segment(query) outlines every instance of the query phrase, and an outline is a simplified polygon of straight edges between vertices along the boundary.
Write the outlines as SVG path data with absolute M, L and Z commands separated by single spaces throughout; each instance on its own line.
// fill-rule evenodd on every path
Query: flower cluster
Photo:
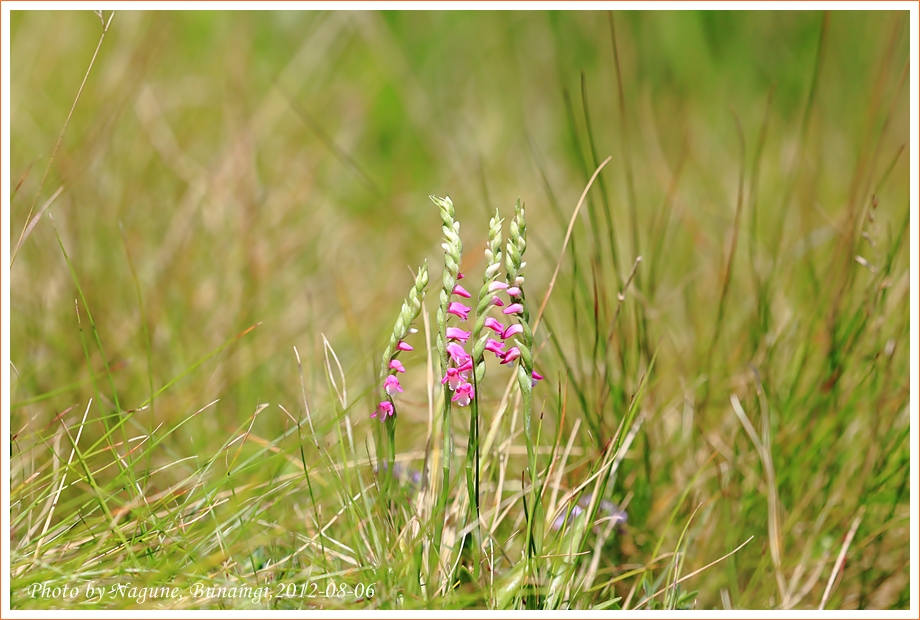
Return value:
M 488 338 L 483 350 L 494 353 L 502 365 L 510 364 L 522 356 L 519 346 L 514 345 L 505 351 L 505 341 L 525 331 L 520 322 L 507 326 L 492 317 L 487 317 L 484 322 L 484 326 L 495 332 L 496 338 Z M 520 301 L 522 294 L 520 288 L 516 286 L 509 286 L 506 282 L 494 281 L 489 286 L 489 292 L 494 293 L 502 292 L 508 295 L 510 303 L 506 306 L 498 296 L 492 296 L 492 305 L 503 308 L 502 315 L 511 315 L 519 317 L 523 311 L 523 307 Z M 533 384 L 544 378 L 533 370 L 532 375 Z
M 446 330 L 448 363 L 445 374 L 441 381 L 453 392 L 452 401 L 463 407 L 469 405 L 475 394 L 473 385 L 469 380 L 469 374 L 473 367 L 472 359 L 465 349 L 464 344 L 469 340 L 471 333 L 460 328 L 448 326 Z M 468 320 L 471 308 L 459 301 L 450 301 L 448 307 L 447 314 L 453 315 L 459 318 L 460 322 L 464 322 Z M 459 284 L 455 284 L 451 294 L 468 300 L 472 295 Z M 456 280 L 461 280 L 464 276 L 458 272 Z
M 372 419 L 378 417 L 384 422 L 389 418 L 395 416 L 396 412 L 392 399 L 395 394 L 403 392 L 397 374 L 406 372 L 404 365 L 396 358 L 400 353 L 414 350 L 405 340 L 408 335 L 417 333 L 417 329 L 411 327 L 411 323 L 417 318 L 420 312 L 425 289 L 428 282 L 428 270 L 427 263 L 418 270 L 415 282 L 407 298 L 404 302 L 390 338 L 390 342 L 384 353 L 382 362 L 383 390 L 386 396 L 371 415 Z

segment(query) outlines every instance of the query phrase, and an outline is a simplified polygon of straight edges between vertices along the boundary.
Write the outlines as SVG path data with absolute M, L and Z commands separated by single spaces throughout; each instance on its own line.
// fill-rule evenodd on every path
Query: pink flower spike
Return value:
M 388 375 L 384 383 L 384 390 L 388 395 L 392 396 L 396 393 L 404 392 L 396 376 L 394 375 Z
M 403 341 L 399 340 L 396 346 L 396 349 L 400 351 L 412 351 L 413 349 L 414 348 Z
M 513 314 L 518 314 L 523 312 L 523 305 L 519 303 L 514 303 L 506 308 L 502 311 L 504 315 Z
M 518 347 L 513 347 L 507 351 L 502 359 L 501 363 L 502 365 L 510 363 L 517 359 L 522 355 Z
M 495 281 L 489 284 L 488 291 L 493 293 L 499 290 L 507 289 L 509 285 L 506 282 Z
M 502 334 L 506 327 L 501 323 L 495 319 L 491 317 L 487 317 L 484 322 L 484 326 L 494 331 L 498 334 Z
M 471 298 L 471 294 L 467 291 L 460 285 L 456 284 L 453 290 L 453 294 L 457 295 L 464 298 Z
M 389 369 L 395 370 L 399 373 L 405 373 L 406 371 L 404 367 L 400 361 L 396 359 L 392 359 L 389 364 Z
M 394 415 L 395 413 L 393 405 L 388 401 L 382 401 L 379 405 L 377 410 L 371 414 L 371 418 L 376 418 L 379 413 L 380 415 L 380 420 L 385 421 L 389 417 Z
M 468 406 L 474 396 L 474 391 L 473 386 L 469 383 L 460 384 L 455 391 L 454 395 L 451 400 L 455 402 L 462 407 Z
M 459 317 L 461 321 L 467 321 L 471 308 L 459 302 L 450 302 L 447 312 L 450 314 L 453 314 Z
M 467 331 L 458 328 L 452 327 L 448 327 L 446 331 L 446 337 L 449 339 L 453 339 L 457 340 L 461 342 L 466 342 L 469 338 L 471 334 Z
M 506 340 L 512 336 L 523 332 L 524 330 L 522 325 L 518 324 L 510 325 L 501 335 L 501 339 Z
M 502 307 L 504 306 L 504 302 L 499 298 L 497 296 L 493 296 L 492 300 L 491 301 L 492 305 L 496 306 L 497 307 Z
M 466 352 L 461 345 L 455 342 L 449 342 L 446 347 L 446 351 L 453 361 L 459 366 L 467 362 L 471 358 Z
M 483 350 L 489 351 L 493 353 L 498 357 L 503 357 L 506 353 L 503 348 L 505 343 L 494 339 L 489 338 Z
M 521 294 L 520 288 L 516 287 L 509 287 L 505 292 L 510 296 L 519 297 Z

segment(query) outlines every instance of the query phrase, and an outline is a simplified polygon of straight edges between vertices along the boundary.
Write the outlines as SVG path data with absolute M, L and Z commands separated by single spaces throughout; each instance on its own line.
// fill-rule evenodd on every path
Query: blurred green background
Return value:
M 712 459 L 715 445 L 750 450 L 727 403 L 731 392 L 755 399 L 749 368 L 770 383 L 788 548 L 801 551 L 824 505 L 817 540 L 836 549 L 863 499 L 885 497 L 863 526 L 868 537 L 847 568 L 837 606 L 907 606 L 907 529 L 904 479 L 908 354 L 907 250 L 893 241 L 907 224 L 910 156 L 898 150 L 908 141 L 907 12 L 626 12 L 613 14 L 620 73 L 615 63 L 610 15 L 602 12 L 118 12 L 112 21 L 41 192 L 38 186 L 102 32 L 100 18 L 91 12 L 13 12 L 11 24 L 11 180 L 11 242 L 14 248 L 28 217 L 60 186 L 64 188 L 21 248 L 11 269 L 12 433 L 28 428 L 30 440 L 14 447 L 14 479 L 27 480 L 44 445 L 40 433 L 59 412 L 96 394 L 88 379 L 108 362 L 121 409 L 133 409 L 215 349 L 257 323 L 256 328 L 184 376 L 131 423 L 147 431 L 222 399 L 165 443 L 162 462 L 213 451 L 213 442 L 244 423 L 261 402 L 299 408 L 300 382 L 292 345 L 300 350 L 309 394 L 321 419 L 327 409 L 321 333 L 342 360 L 362 438 L 379 355 L 416 266 L 428 259 L 435 291 L 440 275 L 440 220 L 427 195 L 451 195 L 462 225 L 465 270 L 479 278 L 489 215 L 497 206 L 507 218 L 518 196 L 527 204 L 529 298 L 542 301 L 574 206 L 598 160 L 612 156 L 582 211 L 546 316 L 558 346 L 538 334 L 539 364 L 550 378 L 549 401 L 563 377 L 584 385 L 595 361 L 579 336 L 592 322 L 591 270 L 611 301 L 637 255 L 644 256 L 626 331 L 641 328 L 658 355 L 645 432 L 616 498 L 635 490 L 630 518 L 635 544 L 619 561 L 636 563 L 680 494 L 702 469 L 701 498 L 724 498 L 708 509 L 687 565 L 701 566 L 764 530 L 764 509 L 748 469 L 758 461 Z M 703 606 L 718 606 L 725 588 L 740 605 L 765 606 L 777 599 L 747 581 L 770 581 L 759 539 L 733 572 L 714 569 L 700 595 Z M 866 314 L 873 272 L 849 272 L 854 252 L 879 269 L 890 258 L 881 247 L 891 247 L 887 297 L 874 307 L 864 346 L 835 331 L 836 318 Z M 419 448 L 412 422 L 427 419 L 420 356 L 411 359 L 399 450 Z M 867 377 L 832 359 L 839 349 L 867 364 L 893 340 L 884 384 L 866 391 Z M 743 169 L 743 201 L 734 270 L 721 325 L 716 321 Z M 80 340 L 91 342 L 85 307 L 75 312 L 77 292 L 51 225 L 51 216 L 74 268 L 107 358 Z M 649 360 L 634 335 L 620 382 L 623 404 Z M 285 427 L 287 419 L 275 411 L 258 419 L 253 432 L 269 438 Z M 573 413 L 599 416 L 601 432 L 614 430 L 622 414 L 613 398 L 610 411 Z M 876 422 L 892 432 L 863 452 L 857 438 Z M 845 247 L 838 239 L 858 238 L 864 224 L 878 246 Z M 847 478 L 866 469 L 873 474 L 844 495 Z

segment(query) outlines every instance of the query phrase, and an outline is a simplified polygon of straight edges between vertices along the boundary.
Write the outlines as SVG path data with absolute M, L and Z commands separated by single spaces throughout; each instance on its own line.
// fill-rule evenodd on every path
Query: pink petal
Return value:
M 396 345 L 396 349 L 400 351 L 412 351 L 413 349 L 414 348 L 403 341 L 400 340 Z
M 492 300 L 491 301 L 492 305 L 496 306 L 497 307 L 502 307 L 504 306 L 504 302 L 499 298 L 497 296 L 493 296 Z
M 484 326 L 494 331 L 498 334 L 502 334 L 506 327 L 501 323 L 495 319 L 491 317 L 487 317 L 484 322 Z
M 466 342 L 469 338 L 471 334 L 467 331 L 458 328 L 452 327 L 448 327 L 446 331 L 446 337 L 449 339 L 454 339 L 462 342 Z
M 474 395 L 474 391 L 473 386 L 469 383 L 463 383 L 457 387 L 451 400 L 455 402 L 461 407 L 468 406 Z
M 447 312 L 450 314 L 453 314 L 459 317 L 463 321 L 467 321 L 471 308 L 459 302 L 450 302 Z
M 396 376 L 394 375 L 388 375 L 384 383 L 384 390 L 388 395 L 392 396 L 396 393 L 404 392 Z
M 451 342 L 446 345 L 446 350 L 450 357 L 457 365 L 461 365 L 467 362 L 470 358 L 469 354 L 465 351 L 461 345 L 455 342 Z
M 464 298 L 471 298 L 471 294 L 467 291 L 460 285 L 456 284 L 453 290 L 453 294 L 457 295 Z
M 394 416 L 394 408 L 392 404 L 388 401 L 382 401 L 378 406 L 377 410 L 371 414 L 371 418 L 376 418 L 378 413 L 381 414 L 380 417 L 381 421 L 385 421 L 387 417 Z
M 522 325 L 518 324 L 510 325 L 501 335 L 501 339 L 505 340 L 512 336 L 523 332 L 524 330 Z
M 400 361 L 396 359 L 390 360 L 389 367 L 390 369 L 395 370 L 400 373 L 405 373 L 406 371 L 404 367 Z
M 522 355 L 518 347 L 513 347 L 507 351 L 502 359 L 501 364 L 508 364 L 519 358 Z
M 523 305 L 519 303 L 514 303 L 506 308 L 502 311 L 504 315 L 513 314 L 518 314 L 523 312 Z
M 494 339 L 490 338 L 485 345 L 484 350 L 492 352 L 498 357 L 503 357 L 506 353 L 503 349 L 505 343 Z
M 489 284 L 488 291 L 493 293 L 499 290 L 507 289 L 509 285 L 506 282 L 495 281 Z
M 505 291 L 509 296 L 513 296 L 516 297 L 521 295 L 521 293 L 520 288 L 516 287 L 510 287 Z

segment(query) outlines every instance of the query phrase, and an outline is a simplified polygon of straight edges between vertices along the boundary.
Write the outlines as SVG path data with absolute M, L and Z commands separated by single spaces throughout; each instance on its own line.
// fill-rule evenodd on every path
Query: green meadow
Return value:
M 910 392 L 909 24 L 907 12 L 503 12 L 13 11 L 10 32 L 10 386 L 10 598 L 12 609 L 312 609 L 356 611 L 386 609 L 909 609 Z M 509 331 L 502 359 L 475 346 L 486 312 Z M 463 354 L 445 354 L 447 328 L 473 331 Z M 443 378 L 448 367 L 476 389 L 472 399 Z M 472 307 L 469 320 L 447 311 L 455 301 Z M 489 276 L 504 307 L 489 308 Z M 383 389 L 386 374 L 397 377 L 401 392 Z M 475 370 L 457 368 L 471 354 Z

